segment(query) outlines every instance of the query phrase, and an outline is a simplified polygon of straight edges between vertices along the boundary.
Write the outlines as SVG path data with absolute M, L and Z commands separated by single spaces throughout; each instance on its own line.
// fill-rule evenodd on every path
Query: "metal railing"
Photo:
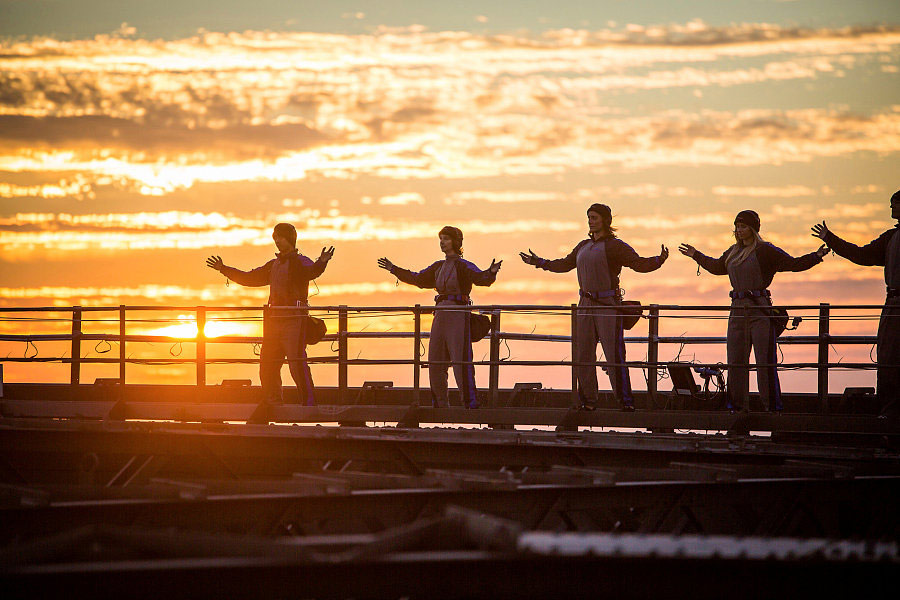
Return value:
M 308 357 L 309 364 L 337 364 L 337 380 L 341 404 L 347 399 L 349 367 L 355 365 L 408 365 L 413 367 L 413 388 L 418 392 L 421 386 L 420 370 L 433 364 L 452 365 L 462 361 L 425 361 L 421 354 L 422 341 L 430 336 L 422 328 L 422 316 L 444 310 L 481 312 L 490 316 L 492 324 L 489 340 L 489 360 L 461 362 L 489 367 L 488 391 L 495 406 L 499 392 L 499 370 L 501 366 L 621 366 L 612 362 L 581 363 L 575 360 L 575 346 L 578 333 L 577 316 L 587 310 L 609 311 L 609 307 L 580 307 L 576 305 L 489 305 L 465 307 L 417 306 L 349 306 L 345 305 L 309 307 L 310 313 L 337 322 L 337 331 L 326 335 L 324 339 L 337 343 L 336 355 Z M 115 307 L 0 307 L 0 316 L 11 313 L 67 313 L 71 315 L 71 332 L 67 334 L 0 334 L 0 341 L 20 341 L 28 343 L 43 341 L 68 341 L 71 345 L 71 357 L 0 357 L 0 362 L 55 362 L 71 364 L 70 384 L 80 384 L 82 365 L 88 363 L 119 364 L 119 383 L 125 384 L 126 364 L 137 363 L 146 365 L 192 363 L 196 366 L 196 386 L 206 386 L 207 365 L 233 363 L 258 363 L 258 358 L 208 359 L 206 350 L 209 343 L 259 344 L 261 337 L 228 335 L 209 338 L 204 331 L 210 316 L 216 313 L 258 312 L 267 310 L 261 307 L 153 306 L 121 306 Z M 830 333 L 834 310 L 881 310 L 882 305 L 834 305 L 823 303 L 818 305 L 793 305 L 779 307 L 793 311 L 815 311 L 819 327 L 816 335 L 787 335 L 779 338 L 778 344 L 817 346 L 817 361 L 805 363 L 779 363 L 777 368 L 817 369 L 817 391 L 820 407 L 827 412 L 829 369 L 874 369 L 875 363 L 829 363 L 829 345 L 873 345 L 875 336 L 837 336 Z M 660 336 L 661 318 L 693 318 L 683 314 L 689 312 L 729 312 L 733 307 L 706 305 L 690 306 L 651 304 L 642 307 L 649 326 L 648 336 L 625 337 L 629 344 L 646 344 L 646 361 L 626 361 L 623 366 L 645 369 L 648 397 L 655 405 L 660 371 L 668 363 L 660 361 L 660 344 L 723 344 L 726 338 L 713 336 Z M 134 312 L 192 312 L 197 328 L 197 337 L 183 337 L 127 334 L 126 326 Z M 567 315 L 570 320 L 570 335 L 538 333 L 501 332 L 501 315 L 505 313 L 537 313 L 547 315 Z M 513 340 L 570 343 L 572 360 L 512 360 L 500 358 L 501 342 Z M 413 340 L 412 359 L 351 359 L 348 354 L 349 339 L 375 339 L 404 338 Z M 136 342 L 195 343 L 195 358 L 128 358 L 126 346 Z M 350 331 L 348 323 L 351 316 L 404 314 L 410 313 L 413 320 L 412 331 Z M 118 333 L 85 333 L 83 327 L 87 315 L 114 312 L 117 317 L 106 322 L 118 322 Z M 81 343 L 90 341 L 118 343 L 118 358 L 81 357 Z M 692 366 L 728 368 L 736 365 L 697 362 Z M 572 393 L 577 396 L 577 380 L 572 368 Z M 743 307 L 744 317 L 749 316 L 751 307 Z

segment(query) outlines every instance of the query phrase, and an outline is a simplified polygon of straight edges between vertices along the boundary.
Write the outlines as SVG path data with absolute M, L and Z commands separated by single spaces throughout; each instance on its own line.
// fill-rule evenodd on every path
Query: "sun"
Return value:
M 255 331 L 254 325 L 250 323 L 209 320 L 204 327 L 204 334 L 206 338 L 214 338 L 235 335 L 254 335 Z M 182 314 L 177 317 L 178 323 L 154 330 L 151 334 L 182 339 L 192 339 L 197 337 L 198 329 L 195 316 Z

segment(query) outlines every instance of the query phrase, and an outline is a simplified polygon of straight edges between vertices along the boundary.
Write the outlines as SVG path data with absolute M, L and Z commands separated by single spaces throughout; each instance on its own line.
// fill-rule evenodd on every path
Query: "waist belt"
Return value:
M 765 289 L 763 290 L 750 290 L 736 291 L 732 290 L 729 294 L 730 298 L 735 299 L 741 299 L 752 298 L 765 297 L 767 298 L 771 296 L 770 290 Z
M 900 297 L 900 289 L 896 288 L 887 287 L 886 290 L 887 294 L 887 298 Z
M 471 304 L 471 300 L 468 295 L 456 294 L 439 294 L 434 297 L 434 301 L 437 303 L 444 301 L 450 301 L 459 303 L 464 304 Z
M 617 297 L 619 290 L 606 290 L 598 292 L 587 291 L 583 290 L 579 290 L 580 297 L 585 298 L 591 299 L 596 301 L 602 299 Z

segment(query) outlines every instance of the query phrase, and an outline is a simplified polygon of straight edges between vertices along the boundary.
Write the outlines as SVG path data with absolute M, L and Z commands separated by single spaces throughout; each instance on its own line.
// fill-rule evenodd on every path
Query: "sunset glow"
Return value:
M 328 8 L 278 19 L 246 9 L 239 31 L 220 13 L 111 23 L 100 2 L 83 2 L 84 15 L 65 23 L 24 3 L 12 3 L 0 42 L 0 306 L 262 306 L 269 291 L 237 286 L 203 265 L 209 254 L 247 271 L 273 258 L 272 227 L 282 221 L 297 226 L 299 250 L 314 259 L 326 246 L 336 245 L 334 261 L 310 289 L 312 305 L 428 305 L 431 295 L 399 283 L 375 265 L 379 256 L 416 271 L 438 259 L 437 230 L 450 223 L 463 229 L 465 257 L 485 269 L 493 259 L 505 261 L 495 286 L 473 291 L 476 304 L 544 303 L 566 305 L 578 300 L 575 275 L 538 272 L 517 258 L 528 247 L 546 258 L 564 257 L 585 234 L 585 208 L 595 201 L 611 205 L 619 235 L 644 256 L 658 254 L 663 243 L 674 253 L 663 269 L 651 276 L 625 271 L 621 282 L 629 298 L 650 302 L 692 304 L 727 303 L 728 279 L 696 273 L 696 265 L 674 250 L 685 241 L 716 257 L 731 244 L 734 213 L 750 207 L 761 215 L 763 238 L 798 256 L 819 247 L 808 228 L 822 220 L 850 241 L 866 243 L 894 224 L 887 201 L 896 188 L 900 147 L 900 8 L 886 1 L 848 5 L 760 0 L 753 7 L 723 6 L 714 14 L 661 1 L 640 9 L 619 1 L 497 7 L 497 14 L 448 16 L 441 11 L 386 13 Z M 810 272 L 779 274 L 772 289 L 780 303 L 882 302 L 883 274 L 831 257 Z M 186 313 L 148 333 L 192 340 L 198 334 L 193 315 Z M 210 320 L 205 336 L 258 335 L 258 323 Z M 721 333 L 721 322 L 692 323 L 693 329 Z M 871 322 L 859 322 L 858 333 L 873 333 Z M 5 331 L 26 331 L 26 325 L 5 323 Z M 531 329 L 519 315 L 507 324 Z

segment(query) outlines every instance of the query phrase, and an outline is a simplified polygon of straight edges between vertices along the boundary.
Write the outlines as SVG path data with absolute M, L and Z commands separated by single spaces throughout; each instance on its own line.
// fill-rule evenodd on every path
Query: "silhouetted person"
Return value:
M 292 224 L 280 223 L 274 227 L 272 237 L 278 250 L 276 257 L 262 266 L 247 272 L 225 265 L 220 256 L 212 256 L 207 259 L 207 266 L 218 271 L 231 280 L 246 286 L 270 286 L 268 305 L 264 311 L 263 341 L 260 353 L 260 379 L 265 401 L 269 403 L 282 403 L 281 368 L 287 358 L 291 374 L 299 391 L 301 402 L 310 406 L 315 404 L 314 386 L 307 361 L 305 337 L 306 315 L 308 311 L 304 308 L 268 308 L 273 307 L 308 307 L 308 283 L 323 273 L 334 252 L 334 247 L 324 248 L 316 262 L 299 253 L 296 247 L 297 232 Z
M 445 254 L 445 259 L 437 261 L 422 271 L 414 272 L 400 268 L 384 257 L 378 259 L 378 266 L 387 270 L 401 281 L 422 288 L 437 290 L 436 306 L 457 306 L 464 307 L 472 304 L 470 295 L 473 285 L 490 286 L 495 280 L 502 263 L 493 260 L 489 268 L 483 271 L 472 263 L 462 258 L 463 233 L 459 228 L 446 226 L 439 231 L 440 250 Z M 433 407 L 448 407 L 448 364 L 434 364 L 434 361 L 461 361 L 453 365 L 454 375 L 465 406 L 472 409 L 478 408 L 477 392 L 474 375 L 474 365 L 461 363 L 473 361 L 470 323 L 470 312 L 463 308 L 459 310 L 436 310 L 433 318 L 428 350 L 428 368 Z
M 900 417 L 900 232 L 900 190 L 891 197 L 891 216 L 899 222 L 894 228 L 887 230 L 876 239 L 862 247 L 857 246 L 842 239 L 828 229 L 825 221 L 812 227 L 813 236 L 820 238 L 837 254 L 857 264 L 865 266 L 885 266 L 884 277 L 886 285 L 886 295 L 885 306 L 881 315 L 877 336 L 877 393 L 881 407 L 881 416 Z
M 765 410 L 779 412 L 783 409 L 780 385 L 777 372 L 777 338 L 772 311 L 764 307 L 772 307 L 770 287 L 776 272 L 791 271 L 805 271 L 820 263 L 828 250 L 823 244 L 817 251 L 795 258 L 760 237 L 761 224 L 758 214 L 751 210 L 743 210 L 736 216 L 734 224 L 735 243 L 717 259 L 704 255 L 689 244 L 683 244 L 678 248 L 681 253 L 692 258 L 707 271 L 715 275 L 728 275 L 733 289 L 730 293 L 732 301 L 727 330 L 727 361 L 729 365 L 727 386 L 728 408 L 734 411 L 749 411 L 749 370 L 747 366 L 752 346 L 757 366 L 757 380 L 760 399 Z
M 596 347 L 599 340 L 608 364 L 606 368 L 615 396 L 625 411 L 634 411 L 633 396 L 628 370 L 626 366 L 623 319 L 619 308 L 621 304 L 620 275 L 623 265 L 641 273 L 656 271 L 666 261 L 669 251 L 662 245 L 660 256 L 641 258 L 631 247 L 616 236 L 610 208 L 603 204 L 592 204 L 587 211 L 589 238 L 578 243 L 566 258 L 551 260 L 541 258 L 529 249 L 529 253 L 520 252 L 520 256 L 525 263 L 551 272 L 562 273 L 577 269 L 580 296 L 579 305 L 584 307 L 605 306 L 610 310 L 579 311 L 576 317 L 576 363 L 597 363 Z M 599 395 L 596 367 L 592 364 L 575 367 L 582 410 L 595 410 Z

